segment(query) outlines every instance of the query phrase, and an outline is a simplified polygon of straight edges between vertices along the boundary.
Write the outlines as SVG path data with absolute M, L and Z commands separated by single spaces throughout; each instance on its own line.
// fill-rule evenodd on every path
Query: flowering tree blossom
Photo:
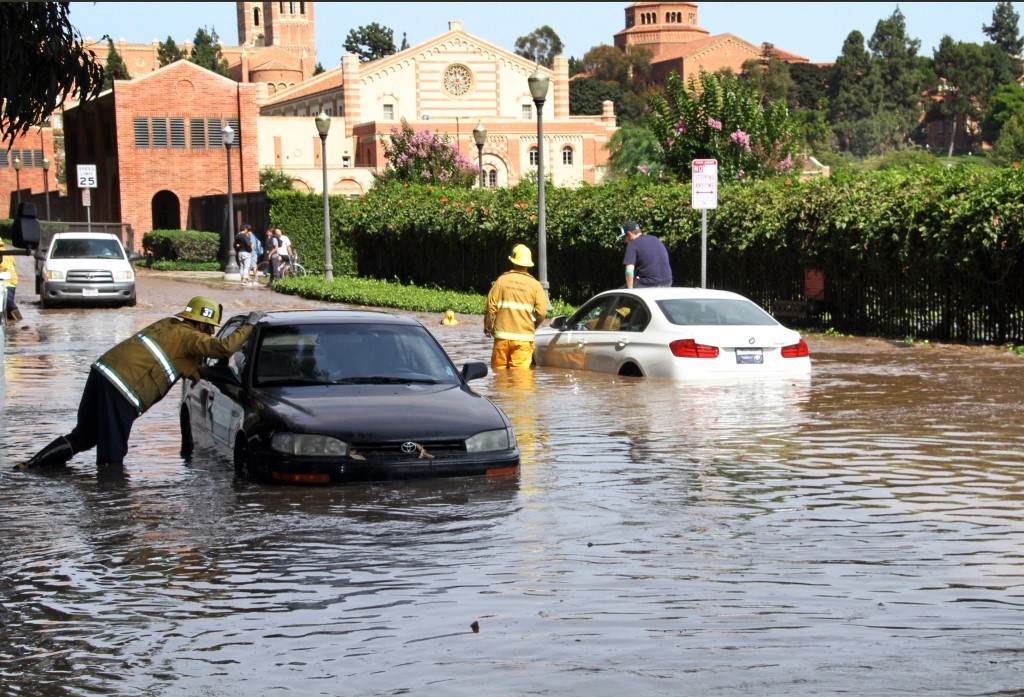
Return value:
M 392 127 L 390 137 L 383 136 L 384 153 L 389 163 L 382 174 L 376 175 L 379 181 L 393 181 L 433 183 L 469 188 L 476 184 L 480 171 L 451 144 L 446 136 L 432 134 L 428 129 L 416 133 L 404 118 L 400 127 Z
M 722 76 L 701 72 L 699 78 L 693 77 L 685 87 L 678 74 L 671 74 L 665 92 L 651 96 L 652 119 L 651 129 L 661 147 L 667 171 L 682 181 L 691 178 L 691 162 L 696 159 L 714 159 L 718 161 L 719 173 L 723 179 L 757 179 L 792 171 L 794 160 L 795 127 L 791 120 L 784 100 L 760 104 L 759 95 L 730 75 Z

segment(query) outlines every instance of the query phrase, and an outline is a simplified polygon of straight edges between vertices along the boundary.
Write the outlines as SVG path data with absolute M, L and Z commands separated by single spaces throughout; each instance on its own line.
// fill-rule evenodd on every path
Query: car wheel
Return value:
M 253 467 L 249 454 L 248 447 L 243 434 L 239 434 L 236 440 L 234 452 L 234 465 L 236 477 L 256 482 L 260 482 L 264 479 L 259 472 Z
M 643 377 L 642 371 L 633 362 L 628 362 L 622 366 L 618 374 L 621 376 L 636 377 Z
M 137 304 L 137 299 L 134 295 L 130 300 L 123 304 L 127 307 L 135 307 Z
M 194 441 L 191 426 L 191 421 L 189 413 L 186 408 L 182 408 L 180 414 L 181 448 L 180 454 L 182 458 L 189 460 L 194 450 Z
M 52 306 L 52 302 L 47 300 L 45 293 L 41 293 L 39 303 L 40 301 L 40 309 L 46 309 Z

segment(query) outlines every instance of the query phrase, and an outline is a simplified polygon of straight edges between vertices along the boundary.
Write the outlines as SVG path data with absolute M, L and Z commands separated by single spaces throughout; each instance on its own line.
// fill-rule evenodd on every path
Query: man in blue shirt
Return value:
M 627 244 L 624 260 L 625 268 L 625 288 L 664 286 L 672 286 L 673 279 L 668 252 L 661 240 L 656 237 L 644 235 L 638 223 L 630 221 L 621 226 L 620 238 L 626 238 Z

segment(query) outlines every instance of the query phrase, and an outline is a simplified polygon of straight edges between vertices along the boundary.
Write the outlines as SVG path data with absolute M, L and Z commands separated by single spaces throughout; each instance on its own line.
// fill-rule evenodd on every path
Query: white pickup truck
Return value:
M 117 235 L 101 232 L 63 232 L 54 234 L 47 249 L 36 251 L 36 290 L 40 297 L 40 306 L 45 308 L 63 304 L 103 304 L 125 306 L 136 306 L 136 281 L 133 263 L 143 257 L 136 252 L 127 253 Z

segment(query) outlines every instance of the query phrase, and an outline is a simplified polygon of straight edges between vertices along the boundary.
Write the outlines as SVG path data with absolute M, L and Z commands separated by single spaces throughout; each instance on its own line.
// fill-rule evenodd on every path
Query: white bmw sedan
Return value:
M 677 379 L 740 378 L 770 376 L 808 376 L 811 366 L 807 345 L 798 332 L 785 327 L 754 302 L 736 293 L 718 290 L 676 287 L 608 290 L 592 297 L 572 315 L 554 317 L 549 326 L 538 329 L 535 338 L 534 363 L 539 366 L 578 369 L 633 376 L 660 377 Z

